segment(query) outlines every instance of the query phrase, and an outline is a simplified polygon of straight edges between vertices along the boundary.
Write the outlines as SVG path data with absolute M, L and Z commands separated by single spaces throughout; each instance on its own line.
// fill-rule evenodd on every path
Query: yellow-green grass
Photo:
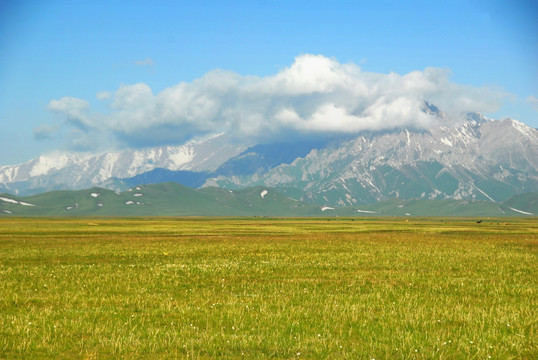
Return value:
M 290 359 L 538 359 L 538 219 L 485 220 L 481 223 L 464 219 L 185 219 L 163 218 L 125 219 L 91 219 L 0 219 L 0 358 L 135 359 L 145 358 L 256 359 L 275 358 Z

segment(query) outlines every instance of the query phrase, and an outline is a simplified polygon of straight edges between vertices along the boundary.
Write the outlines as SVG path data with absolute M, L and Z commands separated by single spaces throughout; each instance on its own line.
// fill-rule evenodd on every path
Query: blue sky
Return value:
M 15 164 L 52 150 L 100 151 L 104 149 L 158 145 L 184 141 L 191 137 L 209 132 L 212 126 L 239 129 L 248 135 L 269 129 L 277 134 L 276 125 L 266 123 L 254 130 L 244 121 L 230 127 L 230 119 L 224 124 L 212 118 L 232 112 L 253 122 L 260 116 L 277 116 L 281 123 L 296 123 L 304 114 L 288 102 L 277 112 L 247 110 L 249 102 L 238 96 L 253 88 L 258 89 L 257 105 L 273 79 L 288 76 L 316 76 L 316 71 L 295 72 L 301 66 L 334 71 L 326 75 L 333 81 L 338 74 L 379 86 L 392 81 L 389 73 L 404 75 L 417 71 L 431 83 L 450 85 L 451 91 L 433 97 L 447 107 L 461 108 L 446 98 L 452 94 L 462 102 L 471 97 L 477 109 L 494 118 L 512 117 L 538 128 L 538 51 L 537 4 L 532 1 L 284 1 L 60 1 L 0 1 L 0 165 Z M 341 115 L 338 102 L 308 116 L 307 121 L 294 126 L 294 131 L 307 131 L 305 123 L 312 125 L 315 131 L 339 130 L 318 124 L 321 115 Z M 235 108 L 201 113 L 201 125 L 194 119 L 176 121 L 169 118 L 197 113 L 230 96 Z M 205 91 L 216 95 L 202 103 L 192 104 Z M 176 102 L 187 97 L 194 100 L 178 111 Z M 332 91 L 330 96 L 349 96 L 349 92 Z M 230 84 L 223 93 L 215 87 L 221 83 Z M 345 114 L 342 125 L 354 120 Z M 155 110 L 170 114 L 160 119 Z M 424 72 L 432 66 L 440 72 Z M 148 116 L 129 123 L 140 114 Z M 365 80 L 374 76 L 382 76 L 376 81 Z M 284 97 L 271 92 L 272 99 Z

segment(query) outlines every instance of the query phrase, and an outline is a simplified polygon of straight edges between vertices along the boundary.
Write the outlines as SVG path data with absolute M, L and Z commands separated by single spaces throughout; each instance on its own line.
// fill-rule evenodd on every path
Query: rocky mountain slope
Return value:
M 469 116 L 467 121 L 459 125 L 444 124 L 428 131 L 396 130 L 392 132 L 363 134 L 353 139 L 318 150 L 314 150 L 305 157 L 296 159 L 293 163 L 280 165 L 261 175 L 243 176 L 220 176 L 207 180 L 206 185 L 234 188 L 247 186 L 262 185 L 278 188 L 303 200 L 340 206 L 375 202 L 392 198 L 447 199 L 480 199 L 498 202 L 520 193 L 538 191 L 538 131 L 520 122 L 510 119 L 494 121 L 475 114 Z
M 129 150 L 99 154 L 59 153 L 43 155 L 24 164 L 0 167 L 0 191 L 23 195 L 34 194 L 46 191 L 68 189 L 81 189 L 96 186 L 102 186 L 116 190 L 122 190 L 126 188 L 121 182 L 115 181 L 116 178 L 129 178 L 159 168 L 163 168 L 175 171 L 192 171 L 196 172 L 213 171 L 230 158 L 241 153 L 248 146 L 232 143 L 225 135 L 218 135 L 210 138 L 191 142 L 178 146 L 166 146 L 142 150 Z

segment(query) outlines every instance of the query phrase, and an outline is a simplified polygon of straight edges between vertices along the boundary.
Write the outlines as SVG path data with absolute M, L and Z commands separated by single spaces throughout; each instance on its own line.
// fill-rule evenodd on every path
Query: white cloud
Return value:
M 150 58 L 145 58 L 147 59 L 135 61 L 135 65 L 138 66 L 152 66 L 154 65 L 154 61 Z
M 108 91 L 101 91 L 96 94 L 96 98 L 100 100 L 106 100 L 111 98 L 112 96 L 112 94 Z
M 94 119 L 88 116 L 88 111 L 90 108 L 90 104 L 84 100 L 72 97 L 64 97 L 58 100 L 51 100 L 48 105 L 48 109 L 56 113 L 63 115 L 70 124 L 82 129 L 87 129 L 94 126 Z
M 138 83 L 133 85 L 123 85 L 118 89 L 114 95 L 114 100 L 112 104 L 112 108 L 123 109 L 136 109 L 142 107 L 153 99 L 153 94 L 151 88 L 147 85 L 143 83 Z
M 352 80 L 360 74 L 360 68 L 352 64 L 345 65 L 341 64 L 334 60 L 318 55 L 304 55 L 296 58 L 294 64 L 290 67 L 285 69 L 276 75 L 265 79 L 261 79 L 257 84 L 260 90 L 264 91 L 268 91 L 274 94 L 294 96 L 294 95 L 321 94 L 325 94 L 333 92 L 340 88 L 351 88 L 358 83 Z
M 532 106 L 534 110 L 538 111 L 538 98 L 532 95 L 528 95 L 530 96 L 527 96 L 526 101 Z
M 42 140 L 53 139 L 55 135 L 58 131 L 59 130 L 58 126 L 43 125 L 45 126 L 36 127 L 33 131 L 33 134 L 34 138 L 38 140 Z
M 48 108 L 53 111 L 61 112 L 67 115 L 78 115 L 83 112 L 89 109 L 89 103 L 86 101 L 81 99 L 70 97 L 64 97 L 58 100 L 51 100 L 48 105 Z
M 89 112 L 89 103 L 81 99 L 67 98 L 51 101 L 48 108 L 64 115 L 81 130 L 89 129 L 111 135 L 133 146 L 153 145 L 183 141 L 197 135 L 219 132 L 226 132 L 238 137 L 263 138 L 277 137 L 290 132 L 315 135 L 354 133 L 364 130 L 377 130 L 401 127 L 427 128 L 439 119 L 423 111 L 425 101 L 433 104 L 452 117 L 457 117 L 466 112 L 494 112 L 506 94 L 494 89 L 470 87 L 449 81 L 450 71 L 446 69 L 429 68 L 404 75 L 363 72 L 360 67 L 352 63 L 342 64 L 333 59 L 318 55 L 302 55 L 297 57 L 292 65 L 269 77 L 242 76 L 229 71 L 215 70 L 189 83 L 183 82 L 155 94 L 147 84 L 122 85 L 114 94 L 110 94 L 110 111 L 105 114 Z

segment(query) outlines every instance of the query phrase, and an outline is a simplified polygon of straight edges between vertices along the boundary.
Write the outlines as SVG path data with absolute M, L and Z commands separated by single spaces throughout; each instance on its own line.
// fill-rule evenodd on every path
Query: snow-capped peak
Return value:
M 40 156 L 23 164 L 0 167 L 0 187 L 15 193 L 19 191 L 28 193 L 27 189 L 37 188 L 44 189 L 62 188 L 73 189 L 97 186 L 113 178 L 126 178 L 159 168 L 174 170 L 213 171 L 230 158 L 244 151 L 247 145 L 242 146 L 228 141 L 227 137 L 221 134 L 187 142 L 182 145 L 155 147 L 157 148 L 126 150 L 96 154 L 69 152 L 55 152 Z
M 524 123 L 514 119 L 509 119 L 511 122 L 512 126 L 522 134 L 538 142 L 538 138 L 536 134 L 536 131 Z

